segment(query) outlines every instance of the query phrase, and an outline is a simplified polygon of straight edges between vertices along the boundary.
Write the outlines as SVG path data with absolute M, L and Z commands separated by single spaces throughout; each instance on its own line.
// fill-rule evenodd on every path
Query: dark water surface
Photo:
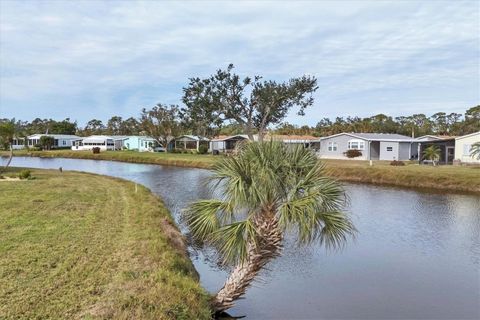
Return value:
M 230 313 L 238 316 L 245 315 L 251 319 L 480 319 L 480 197 L 471 195 L 429 193 L 393 188 L 346 184 L 346 188 L 350 201 L 348 209 L 359 232 L 355 241 L 351 241 L 342 252 L 327 252 L 317 246 L 299 249 L 287 241 L 284 255 L 269 265 L 269 271 L 264 272 L 260 279 Z M 209 174 L 207 170 L 101 161 L 69 159 L 50 159 L 19 157 L 12 160 L 12 166 L 43 168 L 59 168 L 98 173 L 127 179 L 144 185 L 163 198 L 169 208 L 177 219 L 181 209 L 190 201 L 200 198 L 211 197 L 203 182 Z M 194 252 L 192 259 L 201 276 L 203 286 L 213 292 L 221 287 L 228 273 L 217 267 L 214 261 L 210 261 L 200 252 Z

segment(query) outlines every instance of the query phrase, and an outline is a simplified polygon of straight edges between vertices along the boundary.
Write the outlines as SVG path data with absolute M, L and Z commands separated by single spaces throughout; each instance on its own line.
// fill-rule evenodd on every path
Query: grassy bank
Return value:
M 386 185 L 413 188 L 422 188 L 456 192 L 480 194 L 480 167 L 472 167 L 445 165 L 436 167 L 406 162 L 406 166 L 391 166 L 389 162 L 381 161 L 374 162 L 373 166 L 370 166 L 368 161 L 332 160 L 324 160 L 329 175 L 343 181 Z
M 410 163 L 402 167 L 389 166 L 389 162 L 375 161 L 371 168 L 368 161 L 342 160 L 324 160 L 328 170 L 328 174 L 342 181 L 389 185 L 393 186 L 435 189 L 447 191 L 480 193 L 480 168 L 476 167 L 448 166 L 439 166 L 435 167 Z M 143 153 L 128 151 L 110 151 L 95 155 L 88 151 L 73 151 L 67 150 L 30 152 L 22 150 L 16 151 L 15 155 L 24 156 L 57 157 L 110 160 L 138 163 L 144 163 L 202 168 L 210 168 L 220 156 L 160 153 Z
M 94 154 L 90 151 L 55 150 L 45 151 L 37 151 L 17 150 L 14 154 L 18 156 L 56 157 L 83 159 L 90 159 L 103 160 L 118 161 L 134 163 L 169 165 L 185 167 L 204 168 L 209 168 L 218 158 L 218 156 L 206 155 L 199 155 L 171 153 L 157 153 L 147 152 L 125 151 L 105 151 L 98 154 Z M 7 155 L 7 152 L 0 152 L 0 155 Z
M 125 181 L 91 174 L 32 169 L 33 180 L 11 181 L 0 180 L 0 319 L 112 318 L 131 319 L 209 319 L 208 296 L 198 283 L 197 274 L 187 255 L 181 235 L 173 224 L 169 213 L 160 200 L 144 187 Z M 13 169 L 3 175 L 14 175 Z

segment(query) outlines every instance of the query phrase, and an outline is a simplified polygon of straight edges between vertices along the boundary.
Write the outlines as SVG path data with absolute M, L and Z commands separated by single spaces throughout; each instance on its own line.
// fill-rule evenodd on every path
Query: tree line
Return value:
M 190 78 L 188 84 L 183 88 L 182 105 L 169 105 L 160 103 L 152 107 L 141 109 L 139 116 L 125 119 L 119 116 L 113 116 L 106 123 L 98 119 L 92 119 L 82 127 L 69 118 L 60 121 L 37 118 L 30 122 L 12 119 L 0 119 L 0 132 L 14 132 L 14 134 L 4 134 L 0 139 L 5 144 L 13 135 L 21 137 L 36 133 L 91 135 L 148 135 L 154 138 L 162 145 L 166 145 L 172 137 L 184 134 L 200 135 L 211 138 L 217 135 L 246 134 L 252 138 L 256 133 L 261 141 L 267 133 L 276 134 L 326 136 L 342 132 L 396 133 L 411 136 L 419 136 L 428 134 L 443 135 L 463 135 L 480 130 L 480 105 L 468 109 L 464 114 L 439 112 L 429 116 L 422 114 L 394 117 L 382 114 L 364 118 L 358 117 L 338 117 L 334 119 L 324 118 L 314 126 L 298 126 L 283 121 L 291 110 L 301 116 L 305 115 L 305 110 L 314 104 L 313 94 L 318 88 L 316 78 L 311 76 L 293 78 L 285 82 L 265 80 L 260 76 L 242 77 L 235 73 L 233 65 L 229 65 L 225 70 L 220 69 L 207 78 Z

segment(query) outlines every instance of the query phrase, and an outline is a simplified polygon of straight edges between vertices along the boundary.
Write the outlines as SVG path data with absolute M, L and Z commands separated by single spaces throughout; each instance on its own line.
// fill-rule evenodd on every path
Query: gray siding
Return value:
M 398 160 L 409 160 L 410 158 L 410 152 L 411 144 L 406 142 L 400 142 L 399 145 L 399 153 Z
M 348 159 L 343 153 L 348 150 L 348 141 L 352 140 L 352 139 L 365 141 L 365 150 L 362 150 L 362 156 L 354 159 L 361 160 L 368 160 L 369 148 L 369 144 L 367 140 L 359 139 L 345 134 L 337 136 L 323 139 L 321 141 L 319 155 L 320 153 L 320 158 L 335 159 Z M 337 143 L 337 151 L 328 151 L 329 142 L 333 142 Z
M 399 156 L 399 143 L 397 142 L 391 142 L 381 141 L 380 144 L 380 155 L 379 160 L 386 160 L 390 161 L 399 159 L 398 154 Z M 391 147 L 391 151 L 387 151 L 390 149 Z

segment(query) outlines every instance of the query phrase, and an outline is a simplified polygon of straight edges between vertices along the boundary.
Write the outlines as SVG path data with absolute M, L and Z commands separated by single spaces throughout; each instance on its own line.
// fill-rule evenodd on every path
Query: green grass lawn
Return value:
M 37 151 L 17 150 L 14 154 L 18 156 L 59 157 L 85 159 L 109 160 L 136 163 L 142 163 L 190 167 L 203 168 L 208 168 L 217 160 L 219 156 L 194 154 L 186 154 L 174 153 L 156 152 L 118 151 L 104 151 L 98 154 L 94 154 L 90 151 L 55 150 L 45 151 Z M 7 155 L 7 152 L 0 152 L 0 155 Z
M 31 169 L 34 180 L 10 181 L 0 181 L 0 319 L 120 318 L 127 319 L 210 319 L 210 313 L 208 305 L 209 295 L 199 285 L 197 273 L 187 255 L 181 234 L 173 224 L 169 213 L 160 200 L 144 187 L 118 179 L 83 173 Z M 11 169 L 6 175 L 14 175 L 19 169 Z
M 444 165 L 435 167 L 426 165 L 419 165 L 415 162 L 406 162 L 407 166 L 399 167 L 390 166 L 388 161 L 375 161 L 371 168 L 368 161 L 348 160 L 322 160 L 326 165 L 328 174 L 342 181 L 390 185 L 405 187 L 428 188 L 449 191 L 480 193 L 480 167 L 471 167 Z M 157 153 L 128 151 L 109 151 L 94 155 L 91 151 L 81 151 L 61 150 L 29 152 L 25 150 L 15 151 L 15 155 L 22 156 L 61 157 L 72 158 L 109 160 L 139 163 L 144 163 L 202 168 L 210 168 L 221 156 L 190 154 Z M 0 154 L 6 155 L 5 151 Z
M 480 167 L 443 165 L 434 167 L 429 165 L 420 165 L 415 162 L 405 162 L 406 166 L 391 166 L 389 161 L 374 161 L 371 167 L 368 161 L 342 160 L 323 160 L 326 166 L 328 174 L 337 178 L 343 181 L 391 185 L 405 187 L 437 189 L 438 190 L 463 192 L 476 193 L 480 193 Z

